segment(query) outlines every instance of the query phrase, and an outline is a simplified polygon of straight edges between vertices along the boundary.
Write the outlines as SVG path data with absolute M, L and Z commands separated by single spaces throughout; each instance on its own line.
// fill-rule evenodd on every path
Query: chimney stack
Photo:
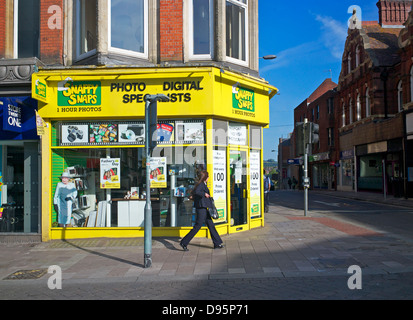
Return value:
M 379 22 L 382 27 L 403 27 L 403 25 L 406 21 L 411 10 L 413 1 L 412 0 L 408 1 L 404 0 L 381 0 L 376 4 L 379 9 Z

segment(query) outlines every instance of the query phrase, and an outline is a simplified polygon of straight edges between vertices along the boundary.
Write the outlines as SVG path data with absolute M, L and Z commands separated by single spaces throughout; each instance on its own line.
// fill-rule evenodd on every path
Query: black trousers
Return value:
M 219 245 L 223 243 L 223 242 L 218 233 L 215 227 L 215 225 L 208 213 L 206 208 L 198 208 L 197 211 L 197 217 L 196 222 L 193 228 L 181 241 L 183 245 L 187 246 L 189 243 L 199 231 L 205 222 L 211 234 L 212 242 L 213 240 L 214 245 Z

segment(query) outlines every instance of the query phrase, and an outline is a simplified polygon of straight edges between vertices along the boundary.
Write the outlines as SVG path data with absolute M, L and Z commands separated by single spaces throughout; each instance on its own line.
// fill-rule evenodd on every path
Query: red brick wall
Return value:
M 4 58 L 5 56 L 5 43 L 6 39 L 5 30 L 5 24 L 6 4 L 6 0 L 0 0 L 0 58 Z
M 48 24 L 49 20 L 53 15 L 55 13 L 48 13 L 49 6 L 55 5 L 59 6 L 61 9 L 62 18 L 61 16 L 61 23 L 63 24 L 63 0 L 41 0 L 40 9 L 40 58 L 44 64 L 63 64 L 63 25 L 61 29 L 50 29 Z
M 160 0 L 160 58 L 161 62 L 168 61 L 183 61 L 183 0 Z

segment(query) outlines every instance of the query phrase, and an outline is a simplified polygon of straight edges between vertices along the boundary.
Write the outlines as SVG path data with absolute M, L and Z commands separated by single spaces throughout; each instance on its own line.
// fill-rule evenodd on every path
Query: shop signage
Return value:
M 71 107 L 76 106 L 80 107 L 85 106 L 101 106 L 101 81 L 74 81 L 68 77 L 64 81 L 58 83 L 58 91 L 57 98 L 58 106 L 63 107 Z M 100 108 L 94 109 L 92 108 L 88 108 L 87 111 L 99 111 L 102 109 Z M 86 111 L 79 108 L 79 112 L 80 110 Z
M 260 160 L 260 152 L 251 152 L 250 155 L 250 213 L 251 217 L 261 216 L 261 178 L 260 169 L 261 165 Z
M 226 152 L 219 150 L 214 150 L 213 153 L 213 195 L 219 216 L 219 218 L 214 222 L 222 222 L 226 221 L 226 202 L 227 198 L 226 193 L 227 195 L 226 188 L 227 184 L 226 169 Z
M 38 78 L 35 82 L 34 97 L 38 100 L 45 102 L 47 102 L 46 85 L 47 84 L 42 83 Z
M 121 177 L 120 169 L 121 171 L 120 164 L 120 158 L 101 158 L 100 161 L 100 185 L 101 189 L 120 189 L 120 175 Z
M 15 132 L 22 132 L 22 108 L 16 105 L 11 104 L 6 102 L 3 106 L 3 130 Z
M 233 87 L 232 98 L 233 114 L 236 114 L 251 117 L 255 117 L 255 95 L 254 91 L 241 87 L 236 83 Z

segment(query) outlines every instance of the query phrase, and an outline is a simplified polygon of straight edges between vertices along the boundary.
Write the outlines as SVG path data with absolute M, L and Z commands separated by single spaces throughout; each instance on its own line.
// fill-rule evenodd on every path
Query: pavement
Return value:
M 271 203 L 270 212 L 266 214 L 266 227 L 222 237 L 225 245 L 224 249 L 214 250 L 211 239 L 195 238 L 190 244 L 188 253 L 181 250 L 178 238 L 154 238 L 152 245 L 152 268 L 143 268 L 144 242 L 142 238 L 124 239 L 108 239 L 58 240 L 42 243 L 0 243 L 0 300 L 108 300 L 112 299 L 181 301 L 196 300 L 235 300 L 239 301 L 272 300 L 413 300 L 413 230 L 413 218 L 411 225 L 404 223 L 406 232 L 402 238 L 387 226 L 392 223 L 391 213 L 384 219 L 379 220 L 383 227 L 377 224 L 372 228 L 353 220 L 315 212 L 304 218 L 302 212 Z M 379 203 L 381 195 L 365 194 L 362 200 Z M 396 199 L 398 207 L 403 201 L 403 208 L 413 208 L 412 200 Z M 59 271 L 61 271 L 61 289 L 59 285 Z M 410 218 L 413 213 L 405 212 Z M 333 196 L 340 196 L 336 191 Z

